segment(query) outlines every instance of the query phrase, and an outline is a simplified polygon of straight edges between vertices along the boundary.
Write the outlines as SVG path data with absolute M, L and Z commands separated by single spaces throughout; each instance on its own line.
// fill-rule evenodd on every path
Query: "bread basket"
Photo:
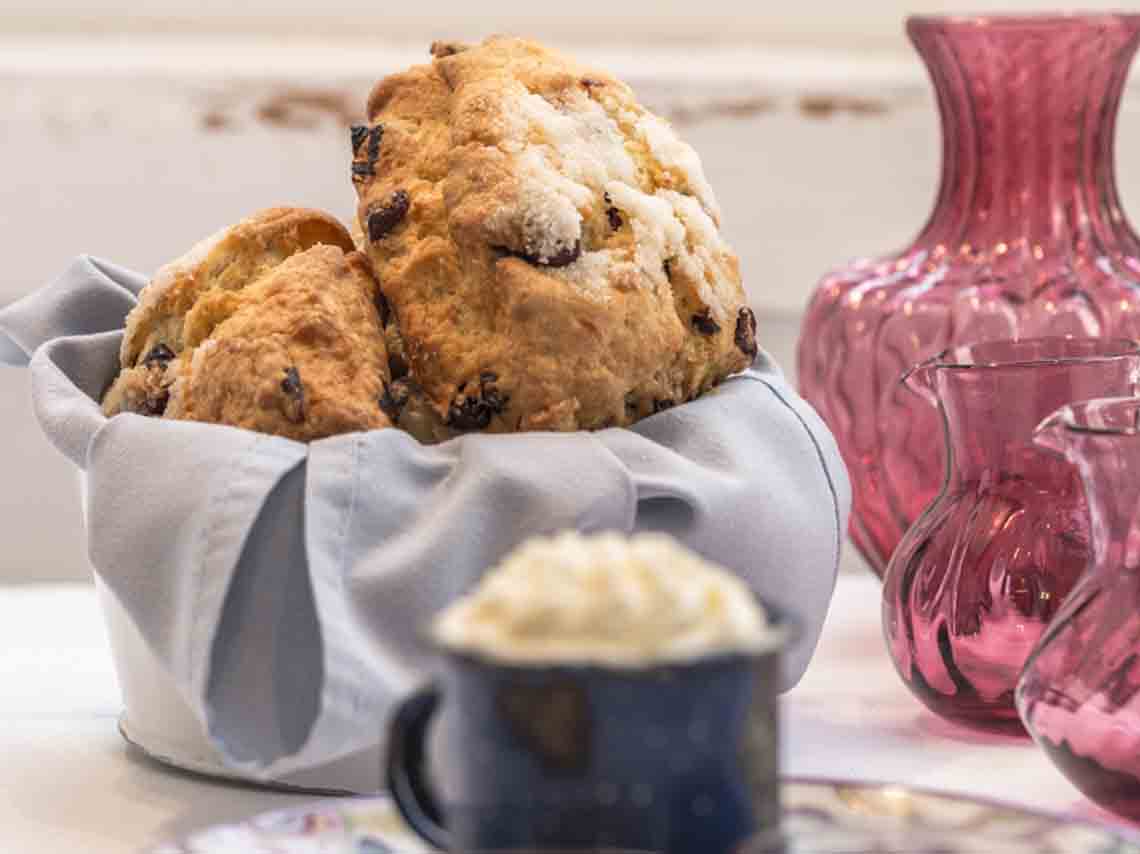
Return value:
M 425 622 L 523 539 L 563 528 L 666 531 L 694 550 L 740 574 L 754 590 L 794 619 L 802 631 L 785 658 L 782 688 L 795 684 L 811 658 L 833 590 L 850 500 L 846 473 L 829 431 L 762 352 L 752 368 L 696 401 L 654 415 L 628 428 L 586 433 L 471 434 L 428 447 L 396 429 L 334 436 L 308 445 L 228 427 L 124 415 L 104 419 L 96 401 L 115 371 L 122 322 L 145 278 L 84 255 L 53 284 L 0 311 L 0 353 L 32 372 L 33 404 L 46 436 L 80 468 L 89 549 L 123 693 L 123 736 L 162 761 L 195 771 L 319 791 L 370 792 L 380 787 L 382 735 L 396 702 L 431 676 L 434 661 L 419 634 Z

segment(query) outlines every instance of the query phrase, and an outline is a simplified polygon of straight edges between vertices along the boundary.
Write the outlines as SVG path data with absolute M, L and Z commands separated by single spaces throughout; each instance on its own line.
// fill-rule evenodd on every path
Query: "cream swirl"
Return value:
M 475 590 L 453 603 L 434 621 L 433 636 L 443 647 L 501 661 L 520 663 L 585 664 L 632 668 L 723 653 L 761 651 L 778 643 L 781 633 L 770 625 L 761 605 L 748 587 L 730 572 L 706 561 L 665 535 L 643 534 L 628 538 L 615 534 L 587 536 L 568 531 L 551 538 L 537 538 L 524 543 L 484 577 Z

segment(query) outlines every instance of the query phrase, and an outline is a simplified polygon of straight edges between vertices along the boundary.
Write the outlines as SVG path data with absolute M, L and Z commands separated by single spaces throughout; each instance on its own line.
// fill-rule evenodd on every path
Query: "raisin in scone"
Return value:
M 401 365 L 436 416 L 450 431 L 574 430 L 626 425 L 663 408 L 688 401 L 749 364 L 756 353 L 755 318 L 747 307 L 736 258 L 719 234 L 719 209 L 695 153 L 666 123 L 638 105 L 627 85 L 532 42 L 497 36 L 476 47 L 436 43 L 432 61 L 378 82 L 368 102 L 369 125 L 354 128 L 352 176 L 359 196 L 358 216 L 363 238 L 391 310 L 387 326 L 389 345 L 398 339 Z M 404 390 L 388 392 L 396 416 Z
M 141 293 L 138 306 L 129 315 L 121 355 L 123 370 L 103 399 L 107 416 L 126 411 L 167 418 L 221 423 L 306 441 L 345 432 L 391 426 L 382 402 L 390 377 L 382 327 L 383 300 L 366 257 L 356 251 L 346 230 L 327 214 L 301 209 L 278 208 L 262 212 L 206 240 L 181 259 L 161 269 Z

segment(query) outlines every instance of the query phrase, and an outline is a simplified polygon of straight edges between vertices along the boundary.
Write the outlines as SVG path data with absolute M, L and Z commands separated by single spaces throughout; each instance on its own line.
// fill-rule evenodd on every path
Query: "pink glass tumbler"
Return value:
M 1133 819 L 1140 819 L 1140 398 L 1095 400 L 1066 407 L 1042 423 L 1037 432 L 1037 443 L 1072 461 L 1079 471 L 1090 510 L 1093 552 L 1090 568 L 1067 599 L 1028 660 L 1017 689 L 1016 702 L 1026 728 L 1067 777 L 1094 802 Z
M 983 343 L 952 348 L 916 366 L 903 378 L 907 386 L 931 402 L 941 415 L 948 454 L 942 491 L 904 536 L 888 565 L 883 592 L 883 623 L 888 648 L 897 671 L 914 694 L 936 714 L 978 726 L 1018 726 L 1013 694 L 1023 663 L 1061 603 L 1090 563 L 1087 509 L 1075 470 L 1067 461 L 1034 446 L 1033 433 L 1039 421 L 1068 401 L 1134 393 L 1140 380 L 1140 345 L 1129 339 L 1045 338 Z

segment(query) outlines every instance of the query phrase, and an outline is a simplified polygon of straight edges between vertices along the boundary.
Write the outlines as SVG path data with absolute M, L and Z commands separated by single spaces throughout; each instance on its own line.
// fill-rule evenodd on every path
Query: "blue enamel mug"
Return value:
M 407 822 L 430 844 L 447 851 L 531 849 L 594 850 L 618 848 L 677 854 L 726 854 L 731 851 L 780 851 L 778 700 L 781 653 L 793 634 L 788 619 L 766 606 L 774 630 L 773 644 L 758 652 L 717 654 L 688 661 L 654 664 L 639 668 L 584 665 L 502 663 L 444 648 L 440 679 L 400 703 L 390 726 L 386 775 L 390 793 Z M 426 750 L 429 727 L 440 727 L 433 742 L 442 746 L 446 772 L 438 782 L 428 778 Z

